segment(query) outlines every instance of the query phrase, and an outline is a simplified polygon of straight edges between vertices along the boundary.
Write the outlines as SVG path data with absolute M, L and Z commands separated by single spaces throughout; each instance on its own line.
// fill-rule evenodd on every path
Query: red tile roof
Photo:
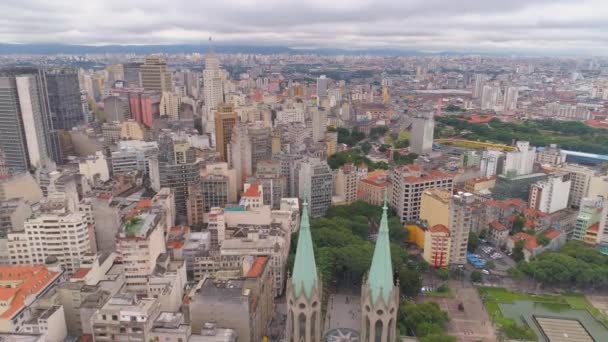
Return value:
M 495 220 L 490 223 L 491 228 L 498 231 L 504 231 L 508 229 L 501 223 Z
M 429 229 L 430 232 L 435 233 L 445 233 L 449 234 L 450 232 L 449 230 L 446 226 L 441 224 L 437 224 Z
M 255 278 L 259 277 L 264 269 L 266 264 L 268 260 L 268 256 L 258 256 L 253 264 L 249 270 L 247 274 L 248 279 L 249 278 Z
M 7 310 L 0 315 L 4 319 L 10 319 L 13 315 L 21 310 L 25 306 L 26 298 L 37 293 L 43 289 L 58 276 L 58 273 L 50 271 L 43 265 L 35 266 L 0 266 L 0 281 L 7 282 L 13 282 L 18 283 L 17 287 L 7 288 L 0 288 L 0 298 L 4 298 L 4 300 L 8 300 L 12 299 Z
M 92 268 L 80 268 L 73 274 L 72 278 L 75 279 L 81 279 L 85 277 L 91 269 Z
M 255 183 L 254 183 L 249 186 L 249 188 L 244 192 L 243 196 L 246 197 L 259 197 L 260 195 L 259 184 Z
M 551 228 L 544 232 L 544 235 L 550 240 L 552 240 L 556 238 L 562 234 L 562 232 L 554 228 Z

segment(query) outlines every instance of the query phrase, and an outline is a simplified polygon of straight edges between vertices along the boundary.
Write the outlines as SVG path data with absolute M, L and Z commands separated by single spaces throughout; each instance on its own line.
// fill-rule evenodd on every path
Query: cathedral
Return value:
M 361 305 L 360 312 L 361 317 L 359 331 L 351 333 L 347 336 L 333 336 L 328 331 L 324 331 L 324 323 L 322 315 L 323 285 L 317 271 L 310 228 L 308 208 L 306 198 L 304 201 L 294 265 L 292 275 L 287 282 L 287 302 L 288 310 L 286 338 L 287 342 L 355 341 L 368 342 L 396 342 L 396 322 L 399 303 L 399 288 L 394 283 L 390 249 L 386 198 L 385 194 L 382 216 L 370 270 L 364 278 L 362 284 L 360 301 Z M 350 314 L 344 311 L 344 315 Z

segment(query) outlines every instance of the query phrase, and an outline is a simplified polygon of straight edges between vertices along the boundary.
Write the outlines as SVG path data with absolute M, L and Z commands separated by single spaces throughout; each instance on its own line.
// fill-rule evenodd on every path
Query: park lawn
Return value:
M 504 317 L 500 309 L 499 304 L 503 303 L 507 304 L 517 300 L 527 300 L 541 303 L 554 304 L 567 304 L 574 309 L 585 309 L 591 313 L 594 317 L 608 326 L 608 318 L 590 303 L 583 294 L 575 293 L 568 293 L 560 295 L 536 295 L 511 292 L 503 288 L 480 287 L 479 292 L 483 299 L 487 311 L 497 323 L 503 325 L 513 320 Z

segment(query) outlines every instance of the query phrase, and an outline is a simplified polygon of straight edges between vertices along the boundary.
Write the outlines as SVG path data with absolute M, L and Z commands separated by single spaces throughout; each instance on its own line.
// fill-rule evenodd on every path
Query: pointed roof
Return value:
M 317 272 L 314 253 L 309 220 L 308 205 L 305 197 L 303 204 L 303 208 L 295 259 L 291 281 L 294 288 L 295 295 L 299 296 L 303 289 L 307 298 L 310 298 L 313 289 L 317 284 Z
M 370 289 L 372 297 L 372 304 L 376 302 L 381 294 L 385 303 L 389 303 L 391 293 L 394 285 L 392 263 L 391 259 L 387 211 L 387 195 L 385 190 L 384 197 L 384 201 L 382 217 L 371 266 L 367 280 L 367 284 Z

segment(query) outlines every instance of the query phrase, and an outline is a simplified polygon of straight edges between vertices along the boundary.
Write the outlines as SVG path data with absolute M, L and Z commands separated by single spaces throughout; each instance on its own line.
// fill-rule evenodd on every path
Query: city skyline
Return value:
M 0 43 L 53 43 L 90 45 L 205 44 L 209 36 L 222 43 L 233 44 L 285 46 L 298 49 L 317 48 L 413 50 L 422 52 L 503 53 L 545 55 L 608 55 L 608 49 L 597 44 L 605 40 L 603 34 L 608 16 L 608 6 L 600 0 L 576 1 L 511 1 L 507 2 L 467 0 L 454 1 L 447 3 L 439 1 L 371 1 L 363 0 L 334 2 L 330 5 L 317 0 L 299 2 L 285 1 L 266 1 L 262 3 L 246 0 L 211 3 L 192 3 L 177 1 L 169 7 L 164 3 L 153 1 L 91 1 L 77 6 L 72 0 L 65 0 L 48 3 L 33 0 L 27 2 L 5 1 L 0 5 L 0 21 L 4 22 L 0 35 Z M 35 20 L 39 25 L 30 25 Z

